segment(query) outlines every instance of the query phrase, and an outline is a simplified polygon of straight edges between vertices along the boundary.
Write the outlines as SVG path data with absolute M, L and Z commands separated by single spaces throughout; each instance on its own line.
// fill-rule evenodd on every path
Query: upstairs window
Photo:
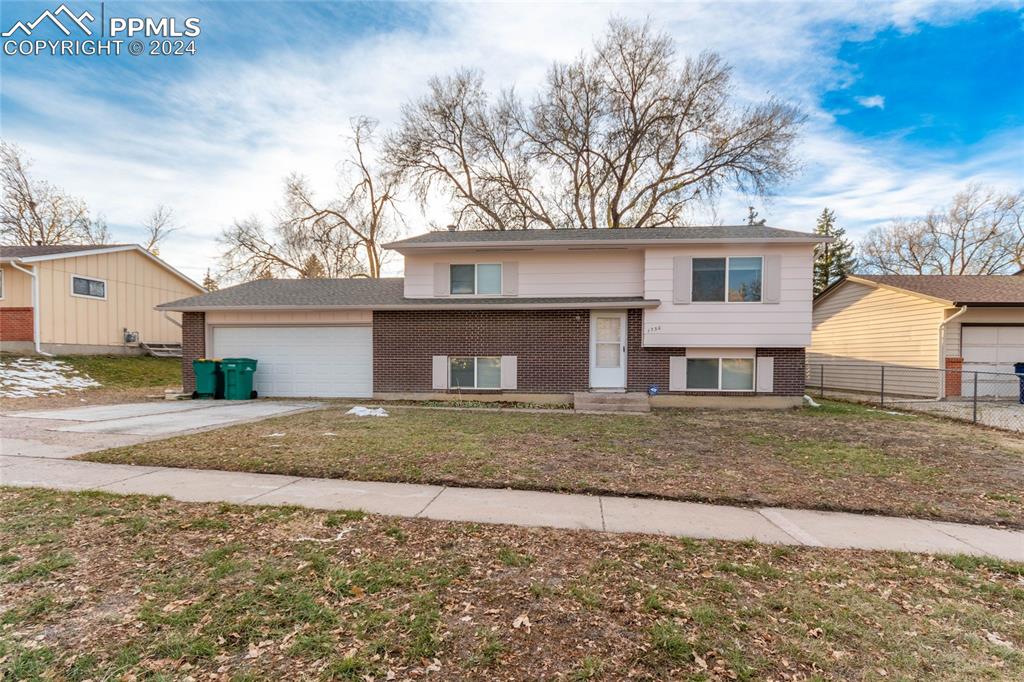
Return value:
M 76 296 L 101 299 L 106 299 L 106 281 L 78 276 L 72 276 L 72 295 Z
M 694 258 L 692 274 L 692 302 L 760 302 L 762 298 L 762 281 L 763 261 L 762 257 L 729 257 L 725 258 Z
M 502 280 L 502 264 L 451 264 L 450 269 L 450 293 L 454 295 L 500 295 Z

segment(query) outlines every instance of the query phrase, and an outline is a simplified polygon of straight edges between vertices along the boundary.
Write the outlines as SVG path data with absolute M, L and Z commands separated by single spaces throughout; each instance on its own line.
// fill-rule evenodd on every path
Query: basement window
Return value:
M 687 358 L 686 384 L 687 390 L 740 391 L 754 391 L 754 370 L 755 362 L 754 358 L 724 358 Z
M 449 357 L 449 389 L 500 389 L 501 357 Z
M 106 299 L 106 282 L 102 280 L 78 276 L 72 276 L 72 283 L 71 294 L 75 296 L 100 299 Z

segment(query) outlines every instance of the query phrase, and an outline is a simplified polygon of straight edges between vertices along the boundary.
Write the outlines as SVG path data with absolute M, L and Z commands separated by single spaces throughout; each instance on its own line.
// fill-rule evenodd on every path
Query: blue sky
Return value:
M 234 219 L 271 216 L 280 199 L 282 180 L 292 170 L 306 174 L 321 193 L 332 190 L 349 117 L 365 114 L 378 118 L 385 129 L 396 121 L 403 102 L 422 93 L 427 78 L 467 65 L 482 68 L 494 88 L 513 85 L 528 95 L 553 59 L 569 59 L 589 46 L 612 16 L 649 20 L 675 37 L 681 55 L 714 49 L 735 67 L 736 95 L 742 103 L 773 95 L 799 104 L 809 116 L 799 148 L 803 171 L 767 201 L 731 194 L 693 220 L 739 221 L 752 201 L 771 224 L 809 230 L 822 207 L 829 205 L 854 237 L 892 218 L 916 215 L 942 203 L 972 180 L 1014 190 L 1024 186 L 1024 21 L 1020 3 L 903 1 L 899 2 L 740 3 L 730 2 L 654 4 L 568 3 L 499 4 L 262 2 L 106 2 L 106 16 L 199 17 L 203 25 L 195 56 L 0 57 L 0 134 L 34 157 L 37 174 L 81 197 L 110 223 L 118 240 L 139 239 L 138 226 L 158 203 L 172 205 L 185 228 L 165 246 L 163 256 L 197 279 L 212 264 L 216 235 Z M 60 4 L 4 1 L 0 6 L 2 30 Z M 411 230 L 425 229 L 427 217 L 443 221 L 445 206 L 432 206 L 424 217 L 410 201 L 406 211 Z M 100 2 L 67 2 L 70 9 L 100 16 Z M 62 37 L 53 28 L 44 37 Z

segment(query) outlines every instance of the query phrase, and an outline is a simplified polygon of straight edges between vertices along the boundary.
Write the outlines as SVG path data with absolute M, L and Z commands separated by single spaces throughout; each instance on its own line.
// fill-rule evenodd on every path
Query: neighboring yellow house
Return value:
M 852 275 L 833 284 L 814 299 L 811 344 L 808 350 L 808 386 L 813 390 L 823 379 L 826 388 L 865 392 L 879 391 L 884 367 L 887 392 L 911 396 L 954 397 L 974 395 L 973 373 L 977 372 L 979 396 L 1015 397 L 1018 383 L 1012 376 L 1014 362 L 1024 362 L 1024 277 L 1001 275 L 967 276 L 919 275 Z
M 41 245 L 39 246 L 0 246 L 0 348 L 5 351 L 67 354 L 144 353 L 143 344 L 181 344 L 180 316 L 167 314 L 154 308 L 157 304 L 205 292 L 202 287 L 138 245 Z

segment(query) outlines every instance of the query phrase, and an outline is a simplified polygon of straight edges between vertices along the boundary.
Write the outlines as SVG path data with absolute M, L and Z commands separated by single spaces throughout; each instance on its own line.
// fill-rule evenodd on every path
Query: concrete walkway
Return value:
M 349 509 L 402 517 L 578 529 L 622 533 L 631 532 L 729 540 L 752 540 L 780 544 L 988 556 L 1024 562 L 1024 533 L 978 526 L 902 518 L 775 508 L 748 508 L 619 497 L 577 495 L 496 489 L 469 489 L 426 485 L 362 482 L 263 474 L 118 465 L 34 457 L 0 456 L 0 485 L 42 487 L 69 490 L 95 490 L 124 494 L 166 495 L 182 501 L 269 505 L 295 505 L 326 510 Z

